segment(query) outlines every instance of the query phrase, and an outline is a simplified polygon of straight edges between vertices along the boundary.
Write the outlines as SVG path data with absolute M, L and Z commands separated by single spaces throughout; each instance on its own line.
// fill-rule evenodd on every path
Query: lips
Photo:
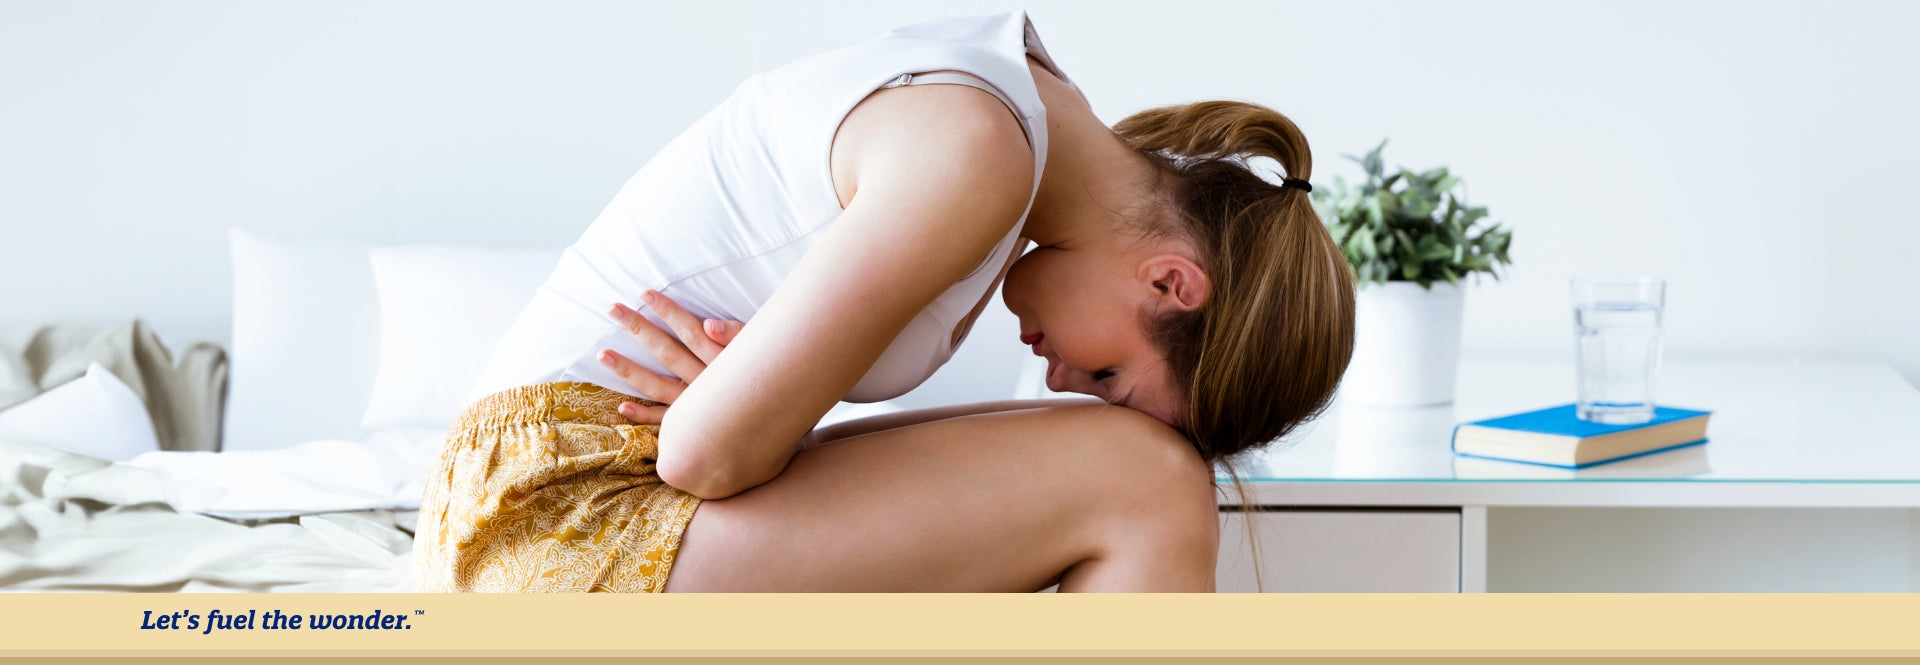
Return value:
M 1037 356 L 1043 355 L 1040 349 L 1040 343 L 1044 338 L 1044 333 L 1034 333 L 1021 335 L 1021 342 L 1031 346 L 1033 354 Z

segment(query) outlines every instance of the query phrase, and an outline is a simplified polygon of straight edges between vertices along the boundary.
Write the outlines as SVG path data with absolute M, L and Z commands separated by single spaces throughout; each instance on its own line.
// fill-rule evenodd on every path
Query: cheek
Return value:
M 1015 263 L 1003 280 L 1001 288 L 1001 295 L 1007 307 L 1017 314 L 1022 313 L 1029 304 L 1032 298 L 1033 272 L 1029 258 L 1022 258 Z
M 1044 331 L 1060 359 L 1076 369 L 1090 372 L 1115 363 L 1124 355 L 1133 339 L 1142 335 L 1135 309 L 1139 303 L 1128 300 L 1123 285 L 1102 276 L 1089 256 L 1038 248 L 1025 256 L 1011 268 L 1003 286 L 1003 297 L 1008 308 L 1018 316 L 1027 317 Z
M 1061 360 L 1078 370 L 1090 373 L 1109 366 L 1123 363 L 1133 349 L 1132 336 L 1138 336 L 1138 332 L 1118 325 L 1109 317 L 1094 316 L 1090 313 L 1084 318 L 1076 318 L 1071 325 L 1061 327 L 1064 338 L 1057 347 Z
M 1076 291 L 1063 293 L 1049 320 L 1048 335 L 1062 361 L 1077 370 L 1090 373 L 1110 366 L 1127 364 L 1145 337 L 1126 301 L 1100 285 L 1089 284 Z
M 1063 299 L 1061 292 L 1059 280 L 1070 277 L 1073 272 L 1059 252 L 1043 249 L 1035 249 L 1016 261 L 1004 279 L 1002 295 L 1007 307 L 1017 315 L 1049 318 Z

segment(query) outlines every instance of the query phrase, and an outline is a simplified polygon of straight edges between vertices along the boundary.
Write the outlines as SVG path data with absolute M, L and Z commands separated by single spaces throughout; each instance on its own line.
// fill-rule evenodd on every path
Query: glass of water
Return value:
M 1650 421 L 1654 413 L 1654 381 L 1661 361 L 1661 333 L 1664 305 L 1664 280 L 1660 277 L 1596 275 L 1575 277 L 1571 282 L 1577 349 L 1577 414 L 1580 419 L 1611 424 L 1632 424 Z

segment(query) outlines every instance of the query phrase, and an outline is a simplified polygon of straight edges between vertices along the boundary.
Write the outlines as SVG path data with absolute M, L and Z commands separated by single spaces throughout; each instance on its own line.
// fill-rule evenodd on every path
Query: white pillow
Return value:
M 95 361 L 83 376 L 60 385 L 18 405 L 0 412 L 0 439 L 37 445 L 113 461 L 126 461 L 138 455 L 159 450 L 157 438 L 149 413 L 137 394 L 114 374 Z
M 234 283 L 233 330 L 229 362 L 229 394 L 225 408 L 221 450 L 270 450 L 318 439 L 354 439 L 360 434 L 360 420 L 373 386 L 379 337 L 377 297 L 365 246 L 305 241 L 294 243 L 235 228 L 229 232 Z
M 379 360 L 372 394 L 366 405 L 361 427 L 376 430 L 407 427 L 446 428 L 466 404 L 491 355 L 539 287 L 558 264 L 560 251 L 487 249 L 467 247 L 383 247 L 370 252 L 380 311 Z

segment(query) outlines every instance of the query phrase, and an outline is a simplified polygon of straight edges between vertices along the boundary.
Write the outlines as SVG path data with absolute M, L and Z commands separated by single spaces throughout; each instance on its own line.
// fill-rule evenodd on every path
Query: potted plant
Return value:
M 1416 173 L 1403 167 L 1388 176 L 1381 157 L 1385 140 L 1365 156 L 1346 156 L 1362 165 L 1367 180 L 1352 188 L 1336 174 L 1332 187 L 1312 194 L 1316 208 L 1355 271 L 1357 292 L 1354 354 L 1340 388 L 1342 399 L 1355 403 L 1394 406 L 1432 405 L 1452 402 L 1458 364 L 1464 301 L 1460 279 L 1481 272 L 1499 278 L 1496 267 L 1509 265 L 1510 230 L 1479 223 L 1488 215 L 1485 207 L 1466 206 L 1454 191 L 1461 181 L 1443 166 Z

